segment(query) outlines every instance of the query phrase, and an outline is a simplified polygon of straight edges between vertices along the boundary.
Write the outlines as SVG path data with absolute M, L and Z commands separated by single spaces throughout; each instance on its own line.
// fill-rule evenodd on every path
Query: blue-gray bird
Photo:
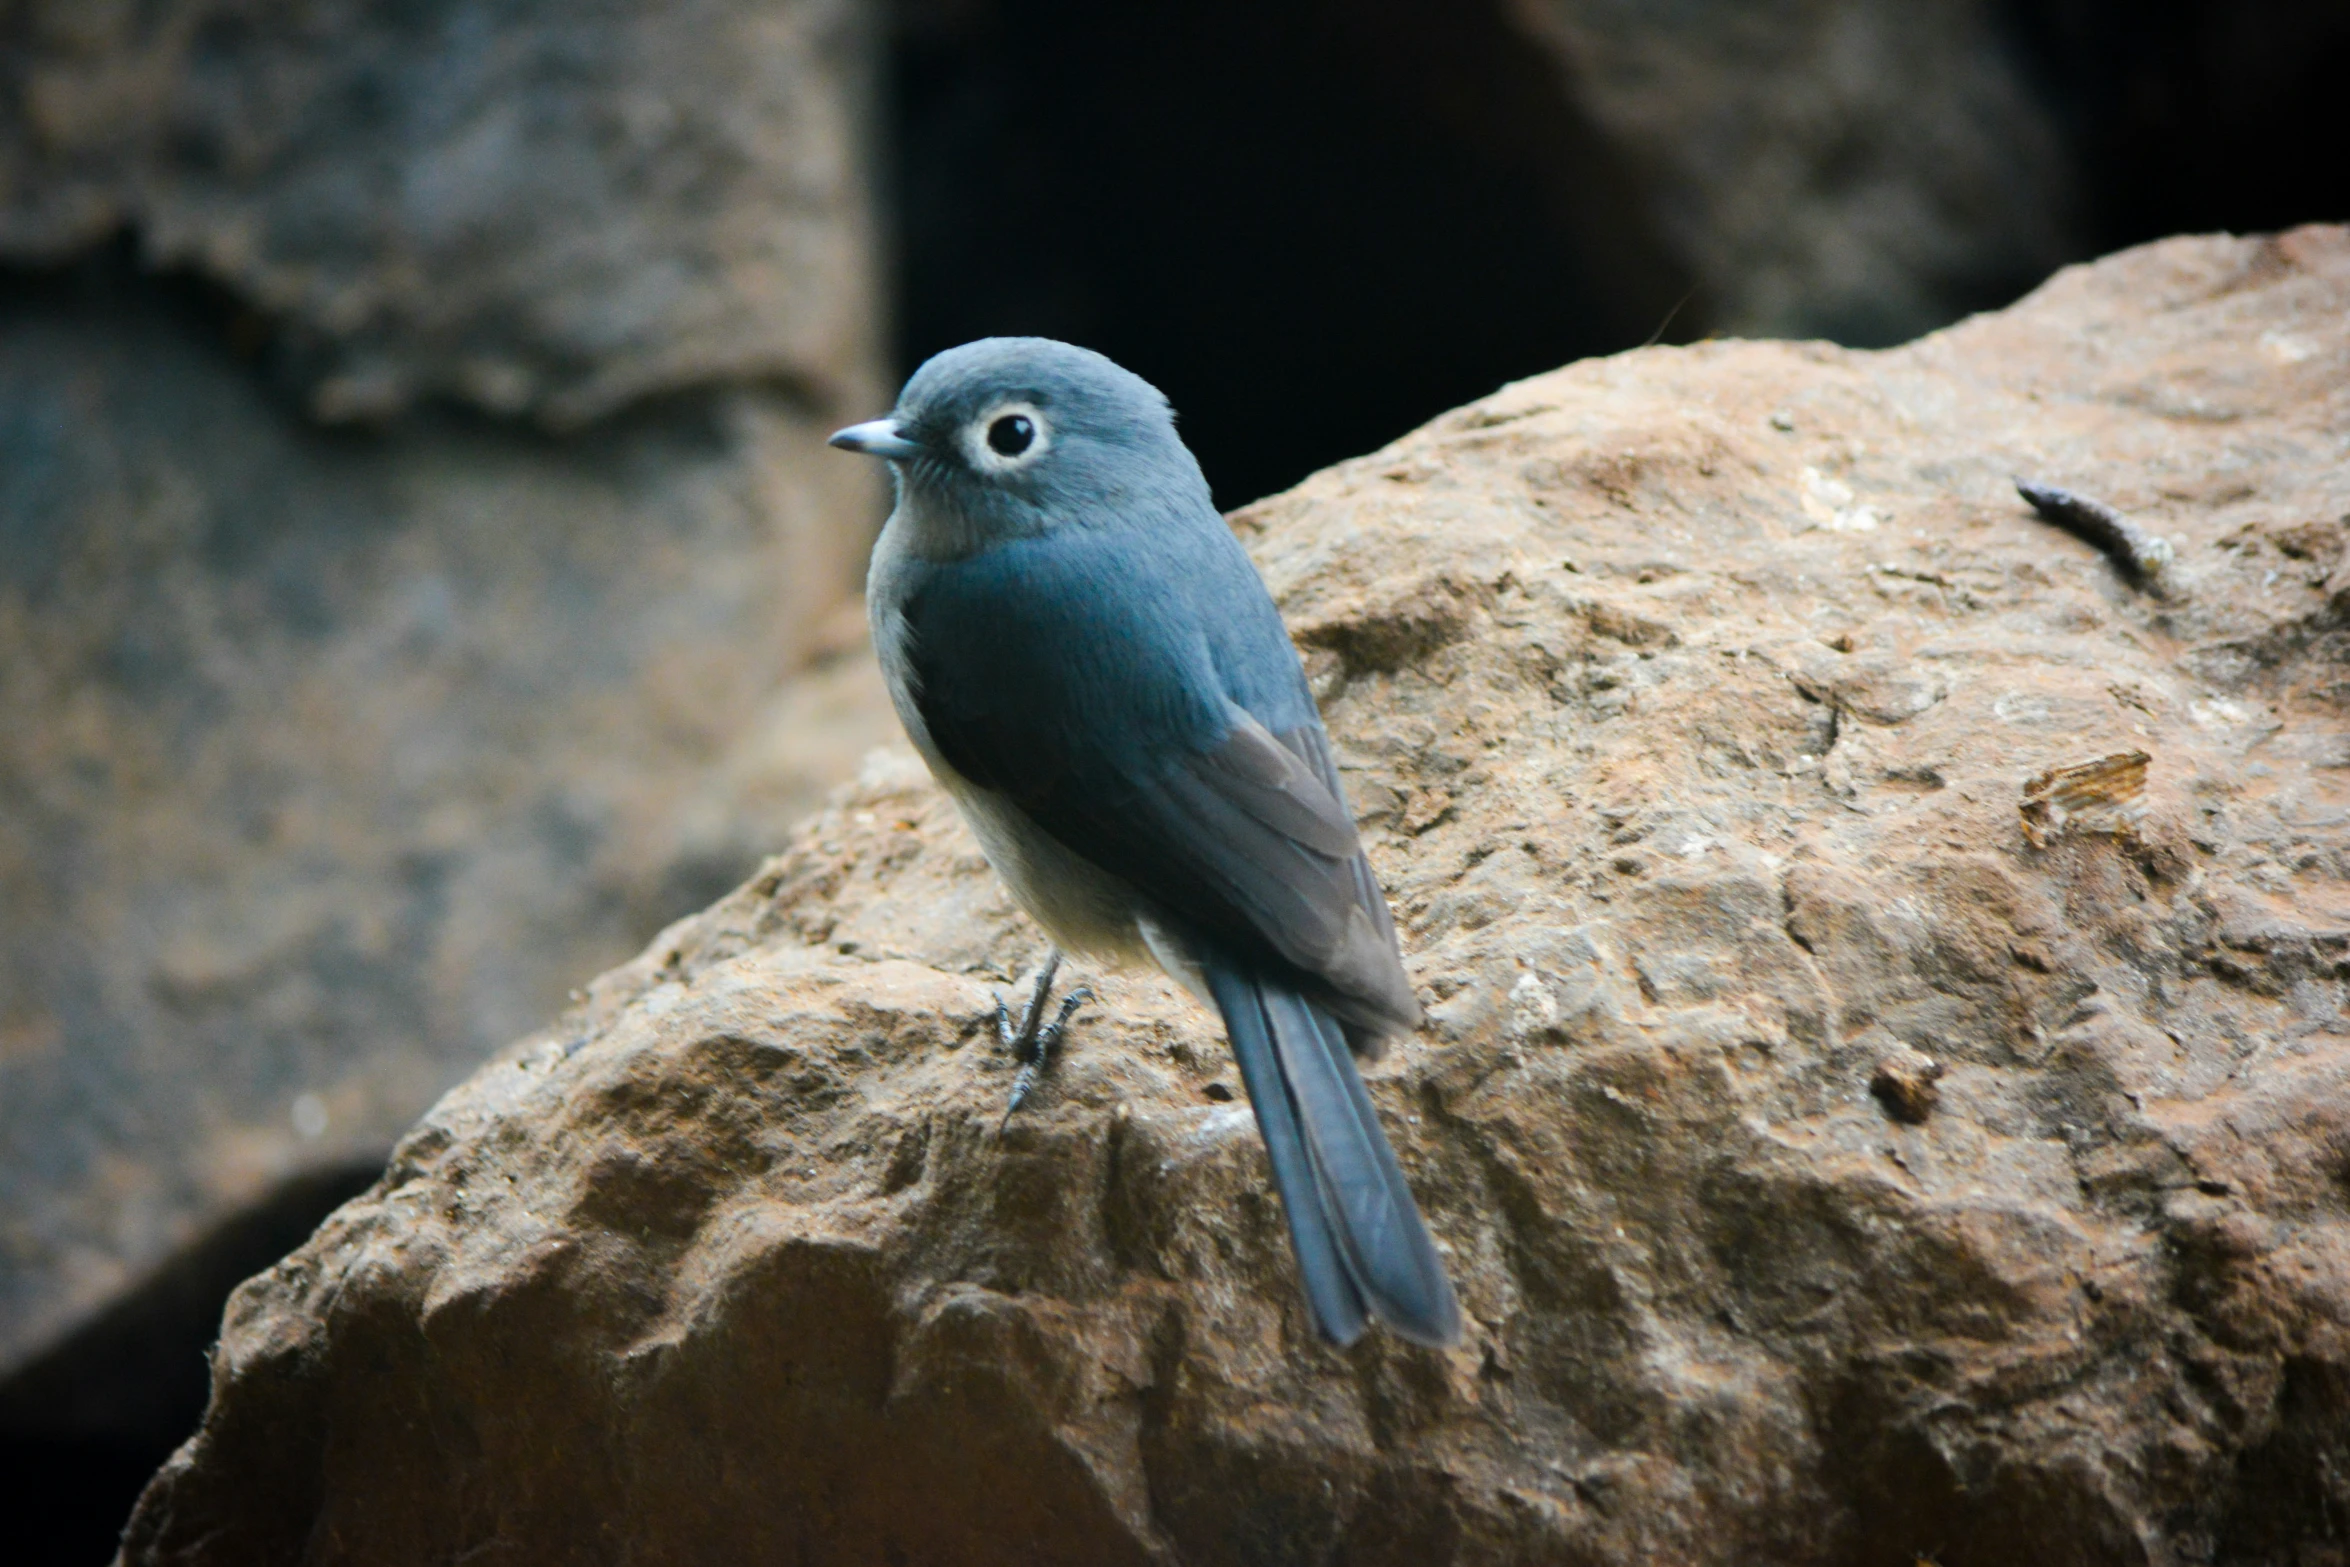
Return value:
M 1408 1339 L 1443 1347 L 1459 1341 L 1459 1310 L 1449 1281 L 1351 1058 L 1421 1021 L 1386 904 L 1364 856 L 1302 668 L 1265 586 L 1212 504 L 1209 488 L 1158 390 L 1099 354 L 1047 339 L 1001 337 L 934 356 L 909 380 L 892 415 L 837 432 L 831 444 L 889 461 L 898 499 L 874 551 L 867 591 L 874 644 L 901 722 L 1015 897 L 1062 949 L 1113 962 L 1150 958 L 1221 1013 L 1268 1151 L 1313 1319 L 1327 1339 L 1350 1344 L 1374 1316 Z M 1033 1040 L 1051 977 L 1049 964 L 1022 1031 Z

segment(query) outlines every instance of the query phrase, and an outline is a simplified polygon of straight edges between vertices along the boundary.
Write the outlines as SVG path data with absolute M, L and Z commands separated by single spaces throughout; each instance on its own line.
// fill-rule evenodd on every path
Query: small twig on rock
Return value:
M 2018 477 L 2013 480 L 2019 493 L 2043 519 L 2065 529 L 2107 554 L 2134 584 L 2161 597 L 2169 588 L 2167 573 L 2175 554 L 2167 539 L 2148 533 L 2110 505 L 2062 488 Z

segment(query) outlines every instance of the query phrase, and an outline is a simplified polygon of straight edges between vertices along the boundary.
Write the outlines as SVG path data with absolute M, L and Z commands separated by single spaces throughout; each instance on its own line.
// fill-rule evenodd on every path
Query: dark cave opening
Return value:
M 197 1428 L 210 1393 L 209 1358 L 229 1295 L 241 1281 L 268 1268 L 300 1245 L 335 1208 L 367 1189 L 382 1171 L 378 1162 L 326 1168 L 288 1181 L 181 1252 L 172 1262 L 0 1384 L 0 1515 L 8 1518 L 9 1559 L 33 1567 L 93 1567 L 112 1558 L 120 1531 L 147 1480 Z
M 1634 346 L 1657 329 L 1689 286 L 1642 231 L 1638 208 L 1544 62 L 1487 6 L 1171 3 L 1100 7 L 1052 0 L 1027 6 L 933 4 L 904 12 L 893 65 L 900 365 L 907 370 L 938 349 L 987 334 L 1047 334 L 1097 347 L 1162 387 L 1225 507 L 1283 488 L 1327 463 L 1374 448 L 1444 409 L 1574 358 Z M 1701 327 L 1696 309 L 1674 319 L 1677 336 Z
M 2040 95 L 2055 109 L 2080 178 L 2087 254 L 2101 254 L 2176 233 L 2276 231 L 2311 222 L 2350 220 L 2350 128 L 2338 101 L 2338 84 L 2350 75 L 2350 7 L 2324 0 L 2250 0 L 2230 5 L 2204 0 L 2012 0 L 2005 19 Z

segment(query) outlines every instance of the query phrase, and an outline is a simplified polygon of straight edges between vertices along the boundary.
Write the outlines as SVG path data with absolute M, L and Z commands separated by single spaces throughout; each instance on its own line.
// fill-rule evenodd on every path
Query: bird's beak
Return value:
M 919 456 L 923 450 L 921 445 L 903 435 L 895 418 L 885 417 L 840 429 L 829 438 L 828 444 L 838 448 L 895 461 Z

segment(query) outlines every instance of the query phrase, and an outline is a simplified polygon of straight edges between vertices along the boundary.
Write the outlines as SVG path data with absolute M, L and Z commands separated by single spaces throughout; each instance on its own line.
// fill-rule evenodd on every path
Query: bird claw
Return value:
M 1034 984 L 1019 1024 L 1015 1027 L 1001 993 L 996 996 L 995 1017 L 1000 1041 L 1020 1065 L 999 1130 L 999 1136 L 1049 1065 L 1071 1016 L 1092 997 L 1091 989 L 1082 986 L 1066 994 L 1048 1024 L 1043 1020 L 1061 958 L 1057 950 L 1049 956 Z

